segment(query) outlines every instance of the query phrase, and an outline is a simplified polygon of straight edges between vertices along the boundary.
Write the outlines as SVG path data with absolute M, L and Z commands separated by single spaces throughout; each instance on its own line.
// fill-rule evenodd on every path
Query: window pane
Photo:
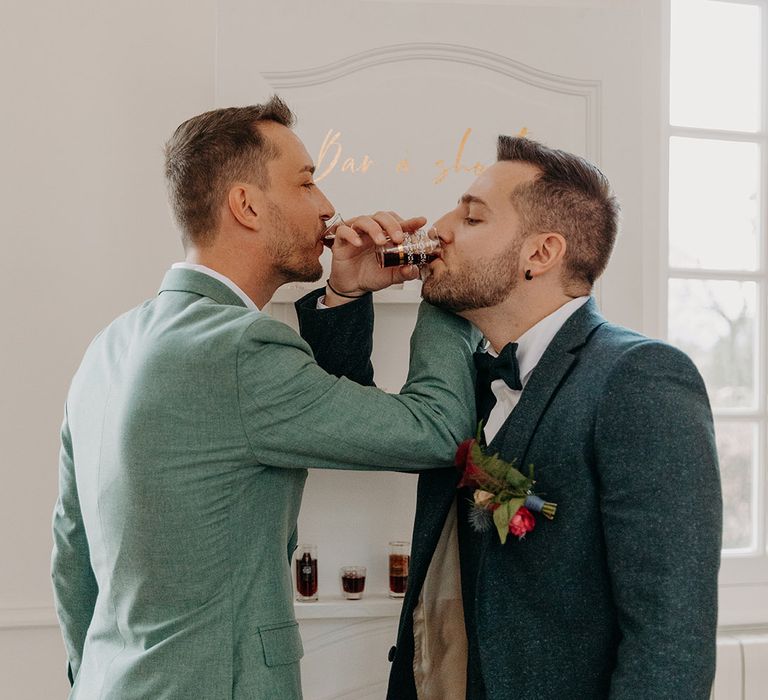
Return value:
M 669 284 L 669 322 L 668 333 L 670 342 L 689 354 L 704 377 L 713 407 L 718 408 L 752 408 L 756 407 L 755 374 L 756 331 L 756 306 L 757 284 L 752 282 L 670 279 Z
M 759 211 L 760 151 L 759 144 L 673 137 L 670 141 L 669 224 L 670 266 L 677 267 L 748 270 L 759 268 Z
M 724 505 L 723 522 L 723 549 L 751 548 L 754 544 L 753 513 L 753 484 L 757 454 L 757 425 L 749 423 L 717 422 L 716 429 Z
M 760 39 L 761 15 L 759 6 L 701 0 L 673 0 L 671 7 L 670 99 L 670 122 L 682 126 L 749 131 L 758 131 L 760 123 L 760 72 L 761 52 Z

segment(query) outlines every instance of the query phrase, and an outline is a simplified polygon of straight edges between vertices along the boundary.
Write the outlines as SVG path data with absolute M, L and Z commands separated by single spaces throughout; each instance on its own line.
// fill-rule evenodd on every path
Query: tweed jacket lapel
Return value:
M 597 328 L 606 322 L 599 312 L 593 297 L 569 318 L 554 338 L 531 375 L 521 395 L 519 402 L 488 446 L 490 453 L 498 453 L 507 461 L 516 461 L 518 466 L 523 464 L 528 447 L 543 414 L 557 390 L 577 359 L 579 350 Z
M 425 574 L 431 557 L 443 528 L 448 513 L 456 497 L 456 490 L 461 474 L 454 466 L 444 469 L 438 469 L 422 472 L 419 477 L 417 499 L 417 503 L 429 503 L 429 508 L 418 508 L 414 526 L 414 536 L 411 566 L 415 574 Z M 424 556 L 417 558 L 416 550 Z
M 159 293 L 167 291 L 178 291 L 189 292 L 208 297 L 221 304 L 245 307 L 243 300 L 225 284 L 207 274 L 194 270 L 178 268 L 166 271 Z

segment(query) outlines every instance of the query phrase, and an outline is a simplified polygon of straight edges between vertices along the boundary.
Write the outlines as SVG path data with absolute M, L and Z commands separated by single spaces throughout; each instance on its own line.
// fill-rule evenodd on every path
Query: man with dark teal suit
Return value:
M 617 231 L 618 205 L 603 174 L 587 161 L 524 139 L 499 137 L 498 162 L 481 174 L 452 210 L 436 223 L 443 250 L 423 288 L 423 298 L 474 322 L 487 339 L 478 352 L 477 406 L 489 452 L 527 472 L 534 465 L 535 491 L 558 506 L 552 521 L 521 508 L 510 521 L 505 544 L 493 523 L 491 492 L 459 485 L 457 469 L 431 471 L 420 476 L 409 583 L 392 660 L 388 700 L 708 700 L 714 675 L 717 613 L 717 580 L 721 539 L 721 497 L 712 418 L 704 383 L 689 358 L 674 348 L 605 321 L 590 293 L 609 259 Z
M 166 147 L 166 170 L 172 207 L 183 234 L 187 260 L 168 271 L 157 296 L 115 320 L 90 343 L 67 397 L 59 470 L 60 488 L 54 516 L 53 585 L 73 683 L 71 698 L 81 700 L 295 700 L 301 697 L 299 662 L 303 652 L 293 609 L 290 559 L 297 542 L 296 523 L 308 467 L 406 470 L 444 467 L 476 419 L 467 399 L 473 392 L 472 350 L 479 337 L 467 322 L 424 303 L 413 335 L 409 379 L 399 395 L 390 395 L 369 386 L 372 307 L 370 291 L 415 275 L 415 270 L 379 271 L 370 248 L 423 223 L 382 212 L 338 227 L 328 287 L 298 302 L 299 320 L 307 340 L 260 311 L 280 285 L 290 280 L 317 280 L 322 270 L 318 260 L 333 207 L 313 182 L 311 158 L 290 128 L 293 115 L 275 98 L 265 105 L 216 110 L 182 123 Z M 321 354 L 330 337 L 363 354 L 324 353 L 322 369 L 315 361 L 312 346 Z

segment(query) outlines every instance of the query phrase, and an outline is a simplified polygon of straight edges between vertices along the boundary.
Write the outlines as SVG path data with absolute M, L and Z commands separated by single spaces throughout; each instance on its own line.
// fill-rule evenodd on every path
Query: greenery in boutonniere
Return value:
M 543 501 L 532 490 L 535 483 L 533 465 L 529 465 L 529 477 L 524 475 L 511 464 L 494 455 L 486 455 L 479 440 L 482 423 L 477 438 L 466 440 L 457 449 L 455 464 L 463 474 L 457 488 L 469 487 L 474 489 L 472 504 L 469 515 L 470 524 L 478 532 L 486 531 L 495 525 L 501 542 L 505 543 L 509 532 L 522 540 L 535 526 L 535 519 L 531 511 L 543 513 L 549 520 L 553 519 L 557 508 L 556 504 Z

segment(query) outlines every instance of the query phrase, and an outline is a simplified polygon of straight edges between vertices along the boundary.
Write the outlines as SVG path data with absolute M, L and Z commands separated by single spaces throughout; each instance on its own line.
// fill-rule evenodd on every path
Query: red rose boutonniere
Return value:
M 463 441 L 457 450 L 455 463 L 462 475 L 457 488 L 469 487 L 474 488 L 472 504 L 469 515 L 470 525 L 478 532 L 485 532 L 495 524 L 502 545 L 510 533 L 520 539 L 534 529 L 536 522 L 532 512 L 540 512 L 550 520 L 554 518 L 557 506 L 553 503 L 546 502 L 534 494 L 533 464 L 529 469 L 529 477 L 525 476 L 512 465 L 502 460 L 496 455 L 486 455 L 477 438 Z

